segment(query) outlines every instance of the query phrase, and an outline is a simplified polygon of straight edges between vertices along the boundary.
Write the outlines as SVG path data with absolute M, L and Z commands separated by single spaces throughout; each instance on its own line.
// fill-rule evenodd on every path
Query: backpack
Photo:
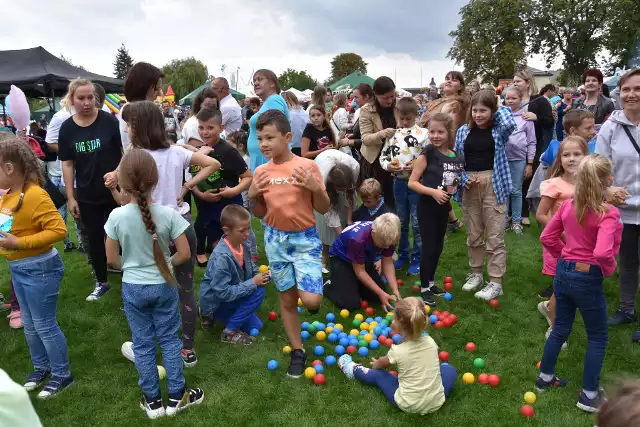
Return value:
M 30 137 L 37 141 L 41 150 L 44 155 L 43 161 L 48 162 L 56 161 L 58 158 L 57 153 L 51 150 L 48 143 L 43 139 L 39 136 L 31 135 Z

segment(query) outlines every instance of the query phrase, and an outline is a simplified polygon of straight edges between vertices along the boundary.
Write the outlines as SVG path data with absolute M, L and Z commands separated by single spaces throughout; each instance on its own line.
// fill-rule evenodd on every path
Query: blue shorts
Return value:
M 295 286 L 302 291 L 322 295 L 323 285 L 321 257 L 322 245 L 315 226 L 299 232 L 289 232 L 276 229 L 265 224 L 264 235 L 265 249 L 272 277 L 278 291 L 283 292 L 288 290 Z

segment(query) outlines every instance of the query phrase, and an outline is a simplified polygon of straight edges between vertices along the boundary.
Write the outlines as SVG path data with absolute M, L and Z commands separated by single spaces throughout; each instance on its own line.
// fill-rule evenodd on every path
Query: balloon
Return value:
M 30 112 L 28 103 L 25 95 L 23 91 L 12 84 L 10 91 L 11 103 L 11 116 L 14 122 L 16 129 L 23 130 L 27 128 L 30 120 Z

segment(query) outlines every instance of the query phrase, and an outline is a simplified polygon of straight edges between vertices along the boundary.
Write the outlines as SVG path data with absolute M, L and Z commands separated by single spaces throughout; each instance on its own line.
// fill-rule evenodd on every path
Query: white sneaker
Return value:
M 322 274 L 329 274 L 329 270 L 327 269 L 325 265 L 322 265 Z
M 338 366 L 341 371 L 345 374 L 348 379 L 354 379 L 353 373 L 353 369 L 356 365 L 353 361 L 352 357 L 350 355 L 346 354 L 341 356 L 338 360 Z
M 549 327 L 545 335 L 547 341 L 552 331 L 552 329 L 553 328 Z M 562 350 L 566 350 L 568 347 L 568 343 L 565 341 L 562 346 Z
M 134 363 L 135 363 L 135 358 L 133 350 L 133 343 L 129 341 L 122 343 L 121 350 L 121 352 L 124 357 L 130 361 Z
M 489 282 L 482 290 L 474 294 L 475 297 L 481 299 L 488 301 L 496 298 L 499 296 L 503 295 L 502 285 L 498 283 L 493 282 Z
M 482 274 L 475 273 L 471 273 L 467 275 L 467 280 L 463 286 L 462 289 L 464 291 L 470 292 L 475 290 L 481 286 L 483 285 L 483 279 Z

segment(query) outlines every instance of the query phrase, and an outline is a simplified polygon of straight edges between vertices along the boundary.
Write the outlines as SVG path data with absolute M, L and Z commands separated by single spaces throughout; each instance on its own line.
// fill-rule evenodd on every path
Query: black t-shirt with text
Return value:
M 302 135 L 302 138 L 307 138 L 310 140 L 309 151 L 316 151 L 324 148 L 333 143 L 333 133 L 331 128 L 326 128 L 322 130 L 317 129 L 314 125 L 309 123 L 305 128 Z
M 451 156 L 446 155 L 442 153 L 434 146 L 430 144 L 420 153 L 427 156 L 427 166 L 424 171 L 422 177 L 422 183 L 425 187 L 440 189 L 446 192 L 450 195 L 454 194 L 460 182 L 460 178 L 465 166 L 463 157 L 454 152 Z
M 240 177 L 248 168 L 242 156 L 235 148 L 225 141 L 221 139 L 215 145 L 209 156 L 219 161 L 221 165 L 221 168 L 198 185 L 199 191 L 216 190 L 225 187 L 235 187 L 240 182 Z M 190 168 L 190 172 L 193 176 L 200 171 L 200 167 L 193 164 Z
M 76 124 L 72 117 L 68 119 L 61 125 L 58 139 L 59 149 L 58 156 L 61 161 L 73 160 L 74 164 L 77 193 L 77 201 L 96 204 L 113 202 L 111 191 L 104 186 L 104 175 L 115 170 L 118 166 L 122 157 L 122 143 L 117 119 L 109 113 L 99 110 L 95 121 L 88 126 L 82 127 Z

